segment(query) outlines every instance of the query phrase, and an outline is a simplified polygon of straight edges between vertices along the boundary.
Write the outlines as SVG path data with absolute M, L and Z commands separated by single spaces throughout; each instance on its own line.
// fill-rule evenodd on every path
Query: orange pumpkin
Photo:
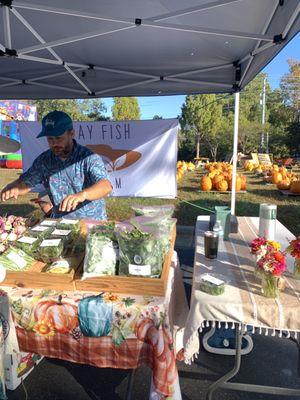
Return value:
M 300 194 L 300 180 L 299 180 L 292 182 L 292 183 L 290 187 L 290 191 L 293 193 L 295 193 Z
M 222 174 L 218 174 L 220 175 L 215 175 L 212 180 L 212 185 L 215 189 L 217 184 L 217 183 L 225 178 L 223 176 Z
M 201 190 L 204 191 L 210 191 L 212 188 L 212 182 L 209 176 L 206 175 L 201 178 L 201 184 L 200 182 Z
M 236 192 L 240 191 L 242 186 L 242 182 L 240 177 L 238 175 L 236 178 Z M 232 189 L 232 176 L 230 180 L 229 178 L 229 187 L 231 191 Z
M 291 184 L 289 180 L 285 179 L 287 180 L 283 180 L 279 182 L 278 181 L 277 188 L 280 190 L 287 190 L 289 189 Z
M 217 191 L 227 191 L 228 189 L 228 184 L 226 180 L 221 180 L 217 182 L 216 187 Z
M 246 190 L 247 179 L 245 175 L 241 175 L 240 177 L 241 181 L 241 190 Z
M 44 320 L 51 323 L 51 324 L 57 332 L 64 333 L 70 332 L 79 325 L 78 318 L 77 310 L 77 306 L 74 305 L 67 302 L 62 302 L 61 296 L 59 296 L 58 301 L 50 300 L 41 301 L 36 305 L 34 313 L 36 321 L 40 321 Z
M 282 180 L 282 176 L 281 173 L 277 172 L 278 171 L 273 171 L 272 176 L 272 183 L 276 184 Z

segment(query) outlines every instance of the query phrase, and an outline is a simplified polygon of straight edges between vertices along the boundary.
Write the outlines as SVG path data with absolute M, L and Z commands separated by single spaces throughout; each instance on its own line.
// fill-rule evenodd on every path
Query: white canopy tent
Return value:
M 300 29 L 300 0 L 184 0 L 108 0 L 83 2 L 78 0 L 39 0 L 39 5 L 30 0 L 24 2 L 12 0 L 0 0 L 3 24 L 0 28 L 0 99 L 80 98 L 123 96 L 143 96 L 202 93 L 235 93 L 236 111 L 234 138 L 233 177 L 236 173 L 239 91 L 278 53 Z M 232 200 L 232 213 L 234 214 L 235 192 L 233 187 Z

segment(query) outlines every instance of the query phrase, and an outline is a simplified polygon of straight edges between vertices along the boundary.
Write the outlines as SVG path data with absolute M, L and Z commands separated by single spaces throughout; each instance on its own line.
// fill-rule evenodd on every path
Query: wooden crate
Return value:
M 76 271 L 80 266 L 84 258 L 84 252 L 74 257 L 67 257 L 70 263 L 71 267 L 71 271 L 65 274 L 46 273 L 47 264 L 42 262 L 38 261 L 29 269 L 25 271 L 7 271 L 5 280 L 0 284 L 2 286 L 14 286 L 28 288 L 38 288 L 62 290 L 74 290 L 74 279 Z
M 82 271 L 80 268 L 76 271 L 75 278 L 75 286 L 76 290 L 96 292 L 111 292 L 128 294 L 162 296 L 164 296 L 166 290 L 169 273 L 176 237 L 176 225 L 175 225 L 171 234 L 171 246 L 169 251 L 166 255 L 163 266 L 162 273 L 160 278 L 153 278 L 118 276 L 108 276 L 89 278 L 81 280 Z

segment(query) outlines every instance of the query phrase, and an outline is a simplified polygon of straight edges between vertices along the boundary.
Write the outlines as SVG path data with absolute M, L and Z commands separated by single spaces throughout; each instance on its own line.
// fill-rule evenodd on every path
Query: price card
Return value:
M 39 226 L 36 226 L 31 229 L 32 231 L 36 231 L 43 232 L 49 228 L 47 226 L 43 226 L 37 225 Z
M 51 235 L 64 236 L 66 236 L 70 234 L 71 232 L 71 230 L 67 230 L 55 229 L 52 233 Z
M 150 276 L 151 274 L 151 266 L 149 265 L 141 265 L 129 264 L 129 272 L 131 275 L 146 276 Z
M 56 247 L 60 244 L 61 240 L 62 239 L 45 239 L 47 240 L 43 240 L 40 246 L 43 247 Z
M 32 244 L 37 240 L 39 239 L 35 238 L 23 236 L 23 238 L 22 236 L 19 240 L 18 238 L 18 242 L 30 244 Z

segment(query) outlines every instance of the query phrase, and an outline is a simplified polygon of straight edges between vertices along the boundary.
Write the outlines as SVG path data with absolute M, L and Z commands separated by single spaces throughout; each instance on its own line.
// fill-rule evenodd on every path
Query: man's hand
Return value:
M 1 201 L 6 201 L 12 198 L 13 198 L 17 199 L 20 193 L 19 194 L 19 189 L 20 188 L 8 185 L 1 191 Z
M 67 196 L 61 203 L 59 207 L 59 211 L 65 212 L 69 212 L 75 210 L 78 205 L 79 204 L 83 202 L 87 199 L 87 195 L 85 191 L 83 191 L 76 194 Z

